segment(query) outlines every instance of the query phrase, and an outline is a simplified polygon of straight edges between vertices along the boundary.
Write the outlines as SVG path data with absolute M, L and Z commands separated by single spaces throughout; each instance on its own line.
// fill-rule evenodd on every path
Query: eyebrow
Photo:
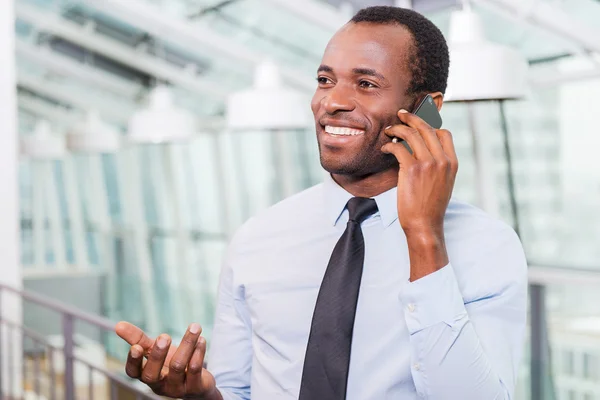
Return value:
M 356 75 L 363 75 L 372 76 L 384 81 L 387 81 L 385 77 L 381 74 L 376 71 L 377 70 L 366 68 L 356 68 L 351 71 Z
M 367 68 L 354 68 L 352 71 L 353 74 L 358 75 L 363 75 L 372 76 L 384 81 L 388 80 L 380 73 L 373 69 Z M 333 73 L 333 68 L 327 65 L 320 65 L 317 72 L 324 72 Z

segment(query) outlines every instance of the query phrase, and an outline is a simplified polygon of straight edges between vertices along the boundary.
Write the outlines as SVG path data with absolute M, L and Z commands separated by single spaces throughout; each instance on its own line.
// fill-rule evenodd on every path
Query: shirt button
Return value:
M 420 365 L 419 363 L 415 363 L 414 365 L 413 363 L 413 368 L 417 371 L 421 370 L 420 369 Z
M 411 313 L 415 311 L 416 307 L 415 304 L 411 303 L 410 303 L 407 308 L 408 308 L 409 312 L 411 312 Z

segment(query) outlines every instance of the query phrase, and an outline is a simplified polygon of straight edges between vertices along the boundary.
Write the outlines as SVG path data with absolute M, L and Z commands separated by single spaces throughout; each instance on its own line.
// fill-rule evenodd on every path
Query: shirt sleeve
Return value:
M 236 262 L 234 245 L 232 241 L 222 268 L 220 276 L 214 327 L 212 332 L 209 355 L 207 359 L 207 369 L 214 375 L 217 386 L 225 400 L 250 400 L 250 391 L 252 356 L 251 333 L 251 325 L 250 316 L 245 301 L 242 289 L 234 286 L 234 266 Z
M 527 299 L 527 267 L 521 244 L 513 230 L 503 235 L 489 251 L 484 251 L 464 278 L 477 288 L 478 295 L 465 302 L 453 267 L 450 263 L 438 271 L 413 282 L 407 282 L 400 295 L 410 336 L 411 368 L 413 379 L 419 396 L 429 399 L 483 399 L 488 400 L 513 399 L 516 379 L 524 341 Z

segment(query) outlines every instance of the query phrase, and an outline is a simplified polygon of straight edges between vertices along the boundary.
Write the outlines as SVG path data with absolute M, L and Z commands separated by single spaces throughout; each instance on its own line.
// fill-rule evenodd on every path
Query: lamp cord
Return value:
M 500 100 L 499 103 L 501 125 L 503 136 L 504 148 L 507 165 L 507 176 L 508 192 L 511 208 L 511 212 L 515 231 L 519 236 L 521 235 L 520 222 L 514 178 L 513 162 L 509 139 L 508 127 L 505 110 L 504 100 Z

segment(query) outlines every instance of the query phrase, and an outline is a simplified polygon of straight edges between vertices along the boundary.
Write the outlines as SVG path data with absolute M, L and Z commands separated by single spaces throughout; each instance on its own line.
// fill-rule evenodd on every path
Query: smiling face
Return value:
M 321 163 L 324 169 L 332 174 L 360 178 L 398 167 L 397 160 L 391 155 L 382 153 L 381 147 L 391 139 L 382 132 L 386 127 L 398 123 L 397 112 L 402 108 L 410 111 L 415 99 L 407 93 L 412 79 L 408 61 L 413 53 L 413 40 L 411 34 L 404 27 L 394 24 L 349 23 L 336 33 L 327 46 L 318 73 L 318 86 L 311 104 L 315 119 Z

